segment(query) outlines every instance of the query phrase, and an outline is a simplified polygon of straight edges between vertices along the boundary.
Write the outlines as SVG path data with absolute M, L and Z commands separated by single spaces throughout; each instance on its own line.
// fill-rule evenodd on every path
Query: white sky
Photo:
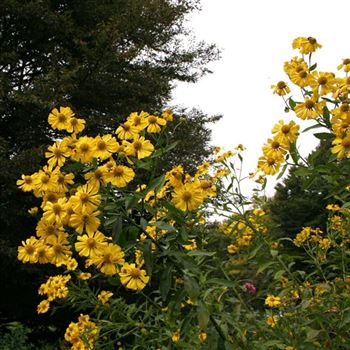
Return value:
M 302 121 L 297 119 L 290 113 L 285 113 L 282 98 L 272 94 L 271 85 L 287 78 L 283 71 L 283 63 L 299 53 L 291 47 L 292 39 L 301 36 L 314 36 L 323 47 L 314 54 L 314 59 L 318 64 L 318 70 L 336 72 L 336 67 L 343 58 L 350 57 L 350 0 L 295 0 L 291 1 L 281 0 L 202 0 L 202 11 L 194 14 L 189 22 L 198 40 L 214 43 L 222 50 L 222 59 L 208 66 L 214 73 L 204 77 L 196 84 L 178 83 L 173 93 L 173 103 L 189 107 L 198 107 L 208 114 L 223 114 L 222 120 L 212 127 L 213 133 L 213 144 L 231 150 L 240 142 L 247 147 L 245 154 L 245 169 L 249 172 L 254 170 L 263 144 L 270 135 L 273 125 L 281 119 L 288 121 L 292 119 L 300 123 L 303 130 L 307 125 Z M 317 140 L 311 136 L 298 142 L 301 152 L 306 154 L 317 145 Z M 272 190 L 274 181 L 270 181 L 269 194 Z

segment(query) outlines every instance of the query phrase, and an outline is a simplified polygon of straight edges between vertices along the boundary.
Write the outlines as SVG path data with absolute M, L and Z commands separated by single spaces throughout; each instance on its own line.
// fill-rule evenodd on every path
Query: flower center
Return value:
M 141 150 L 142 148 L 142 142 L 138 141 L 135 141 L 133 144 L 134 149 L 137 151 Z
M 86 243 L 90 250 L 91 249 L 96 247 L 96 242 L 94 238 L 88 238 L 86 241 Z
M 319 85 L 326 85 L 327 83 L 327 78 L 324 76 L 320 77 L 319 76 L 318 81 Z
M 55 215 L 59 215 L 61 213 L 62 209 L 60 205 L 58 204 L 54 204 L 52 208 L 53 211 Z
M 308 75 L 306 71 L 304 70 L 303 70 L 299 72 L 299 77 L 303 79 L 305 79 L 307 76 Z
M 153 124 L 157 122 L 157 118 L 155 116 L 152 116 L 148 117 L 148 120 L 150 124 Z
M 123 169 L 119 167 L 115 167 L 113 170 L 113 175 L 117 177 L 121 177 L 124 173 Z
M 316 39 L 312 37 L 308 37 L 308 39 L 309 43 L 313 45 L 316 44 L 317 40 Z
M 192 197 L 192 196 L 191 192 L 187 191 L 185 191 L 182 195 L 182 197 L 183 201 L 188 202 Z
M 285 89 L 286 87 L 286 83 L 283 81 L 281 81 L 277 83 L 278 90 L 279 89 Z
M 343 103 L 345 104 L 342 104 L 340 108 L 341 112 L 344 112 L 345 113 L 349 111 L 349 105 L 347 103 Z
M 315 104 L 314 101 L 310 100 L 306 100 L 308 101 L 305 101 L 305 107 L 310 110 L 314 108 Z
M 276 150 L 277 149 L 280 147 L 280 143 L 276 141 L 273 141 L 271 144 L 271 148 Z
M 350 59 L 348 58 L 347 58 L 343 60 L 343 64 L 345 65 L 350 64 Z
M 89 151 L 90 147 L 87 143 L 84 143 L 80 145 L 80 148 L 81 152 L 85 153 Z
M 85 193 L 81 193 L 80 198 L 80 199 L 83 204 L 88 202 L 89 200 L 89 195 Z
M 47 184 L 48 183 L 50 179 L 48 175 L 44 174 L 46 175 L 42 175 L 41 180 L 41 181 L 43 184 Z
M 27 245 L 25 248 L 25 250 L 28 255 L 32 255 L 35 251 L 35 250 L 34 246 L 30 245 Z
M 98 150 L 102 151 L 106 149 L 107 147 L 106 148 L 106 143 L 104 141 L 100 140 L 99 142 L 98 140 L 97 146 Z
M 67 118 L 64 114 L 60 113 L 58 115 L 58 121 L 61 123 L 65 123 L 67 119 Z
M 342 143 L 341 143 L 344 148 L 346 148 L 350 147 L 350 138 L 346 138 L 342 140 Z
M 130 276 L 135 279 L 139 278 L 141 276 L 141 272 L 140 269 L 136 268 L 132 268 L 130 271 Z
M 287 134 L 288 134 L 290 130 L 290 126 L 288 125 L 283 125 L 281 129 L 282 133 Z
M 123 127 L 124 131 L 129 131 L 130 129 L 130 125 L 125 123 L 126 124 L 122 124 L 122 129 Z

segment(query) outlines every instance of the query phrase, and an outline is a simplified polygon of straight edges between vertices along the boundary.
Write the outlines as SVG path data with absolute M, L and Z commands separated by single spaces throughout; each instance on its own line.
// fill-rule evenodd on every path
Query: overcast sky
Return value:
M 215 43 L 222 51 L 222 58 L 209 66 L 213 73 L 204 77 L 196 84 L 178 83 L 174 91 L 172 103 L 192 107 L 198 107 L 208 114 L 223 114 L 222 120 L 213 126 L 213 144 L 232 150 L 237 144 L 242 143 L 248 148 L 245 154 L 247 172 L 253 171 L 265 140 L 270 136 L 273 125 L 280 119 L 288 121 L 292 119 L 300 123 L 291 113 L 285 114 L 282 98 L 272 94 L 271 85 L 281 80 L 288 80 L 283 71 L 283 63 L 299 53 L 291 47 L 292 40 L 299 36 L 314 36 L 323 47 L 314 54 L 320 71 L 336 71 L 336 67 L 343 59 L 350 56 L 350 28 L 349 23 L 350 1 L 346 0 L 295 0 L 291 1 L 281 0 L 246 0 L 242 1 L 228 0 L 202 0 L 202 11 L 193 15 L 189 22 L 198 40 Z M 318 142 L 313 138 L 301 138 L 299 145 L 303 154 L 308 153 Z M 302 128 L 307 124 L 301 122 Z M 270 194 L 273 189 L 270 184 Z

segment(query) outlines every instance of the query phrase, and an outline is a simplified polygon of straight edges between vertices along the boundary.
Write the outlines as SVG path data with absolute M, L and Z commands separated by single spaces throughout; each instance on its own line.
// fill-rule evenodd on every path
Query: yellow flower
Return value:
M 72 271 L 76 270 L 77 266 L 78 268 L 78 263 L 75 258 L 70 258 L 65 262 L 67 269 L 67 270 Z
M 346 59 L 343 59 L 342 63 L 337 66 L 337 68 L 338 70 L 343 69 L 346 73 L 350 71 L 350 59 L 348 58 L 344 58 Z
M 99 194 L 99 190 L 98 186 L 94 186 L 90 184 L 86 184 L 79 187 L 75 193 L 71 198 L 70 196 L 69 202 L 75 212 L 91 212 L 97 209 L 101 201 L 101 197 Z
M 102 136 L 98 136 L 95 138 L 96 144 L 96 151 L 94 156 L 99 158 L 103 160 L 110 158 L 113 153 L 116 153 L 120 146 L 116 139 L 111 135 L 107 134 Z
M 66 127 L 66 131 L 77 134 L 84 130 L 85 126 L 85 120 L 79 118 L 73 117 L 69 119 L 68 120 L 68 124 Z
M 230 254 L 234 254 L 234 253 L 238 252 L 239 249 L 237 245 L 232 244 L 228 246 L 227 245 L 227 250 Z
M 348 158 L 350 158 L 350 134 L 347 134 L 344 138 L 338 137 L 335 138 L 332 142 L 333 146 L 334 145 L 331 149 L 331 153 L 334 154 L 336 154 L 338 159 L 343 159 L 345 155 Z
M 50 306 L 50 302 L 47 300 L 43 300 L 38 304 L 37 309 L 37 313 L 39 314 L 46 313 L 48 311 Z
M 50 262 L 58 267 L 64 264 L 66 264 L 67 261 L 70 257 L 72 253 L 70 244 L 68 240 L 68 234 L 64 232 L 59 232 L 58 236 L 52 235 L 48 236 L 46 239 L 46 244 L 50 247 L 52 248 L 52 258 Z
M 80 235 L 84 231 L 88 233 L 95 233 L 100 225 L 100 219 L 97 217 L 101 214 L 100 213 L 99 211 L 91 211 L 85 210 L 84 212 L 80 211 L 76 212 L 72 214 L 69 221 L 69 225 L 75 229 Z
M 92 257 L 96 256 L 101 253 L 101 249 L 107 244 L 105 235 L 102 233 L 98 231 L 94 232 L 91 232 L 87 234 L 83 235 L 78 235 L 77 240 L 79 241 L 75 243 L 75 248 L 79 255 L 81 256 L 88 257 Z
M 266 157 L 271 157 L 276 159 L 281 158 L 287 153 L 288 148 L 288 144 L 284 143 L 281 143 L 276 137 L 272 139 L 268 139 L 262 149 L 264 155 L 268 156 Z
M 171 338 L 173 343 L 178 343 L 180 339 L 180 331 L 178 331 L 174 333 Z
M 25 241 L 22 241 L 22 246 L 18 247 L 18 254 L 17 258 L 24 263 L 35 263 L 38 261 L 38 257 L 36 253 L 36 251 L 38 244 L 38 240 L 33 236 L 32 236 Z
M 309 54 L 313 52 L 317 49 L 322 47 L 317 41 L 315 38 L 311 37 L 299 37 L 295 39 L 294 38 L 292 45 L 294 50 L 295 49 L 299 49 L 300 53 L 303 54 Z
M 83 280 L 87 280 L 91 278 L 91 273 L 85 272 L 81 272 L 78 276 L 79 279 Z
M 124 253 L 121 248 L 121 247 L 116 244 L 110 243 L 103 246 L 97 255 L 91 256 L 88 261 L 89 265 L 93 264 L 99 268 L 101 272 L 107 275 L 114 275 L 119 271 L 119 267 L 117 267 L 117 264 L 121 266 L 124 262 Z
M 95 157 L 96 149 L 96 141 L 93 137 L 84 136 L 80 138 L 76 141 L 75 148 L 75 152 L 72 156 L 73 159 L 78 161 L 82 163 L 87 163 L 91 161 Z
M 191 211 L 197 209 L 202 203 L 204 199 L 202 191 L 194 184 L 190 183 L 187 183 L 182 186 L 175 189 L 173 195 L 172 202 L 174 203 L 175 207 L 183 211 Z
M 278 320 L 278 316 L 274 315 L 270 316 L 269 315 L 266 319 L 266 323 L 273 328 L 277 325 Z
M 274 89 L 273 93 L 279 95 L 279 96 L 283 96 L 287 95 L 291 91 L 287 84 L 283 81 L 279 81 L 276 85 L 272 85 L 271 88 Z
M 270 307 L 277 307 L 281 306 L 281 298 L 277 296 L 278 297 L 276 297 L 272 295 L 268 295 L 265 300 L 265 304 L 269 306 Z
M 68 107 L 60 107 L 60 111 L 55 108 L 52 110 L 48 117 L 48 121 L 52 128 L 55 129 L 61 130 L 65 130 L 70 127 L 69 121 L 74 115 L 73 111 Z
M 305 103 L 298 103 L 294 109 L 294 111 L 298 117 L 299 117 L 304 120 L 309 119 L 315 119 L 321 115 L 322 115 L 323 111 L 323 107 L 325 106 L 325 101 L 322 101 L 318 103 L 313 99 L 309 98 L 306 98 L 304 102 Z
M 126 152 L 128 156 L 135 156 L 139 159 L 142 159 L 147 157 L 151 155 L 154 150 L 154 147 L 150 141 L 145 139 L 143 136 L 138 136 L 136 137 L 135 137 L 132 143 L 125 141 L 124 142 L 125 148 L 125 152 Z
M 272 130 L 272 133 L 275 134 L 275 139 L 282 144 L 288 144 L 294 142 L 297 138 L 299 134 L 299 125 L 297 125 L 294 121 L 290 121 L 287 125 L 281 120 L 276 124 L 275 124 Z
M 192 243 L 186 245 L 182 245 L 183 247 L 184 248 L 189 251 L 197 249 L 197 245 L 195 239 L 190 239 L 192 240 L 188 240 Z
M 136 112 L 131 113 L 128 117 L 126 121 L 130 123 L 134 126 L 138 128 L 137 129 L 141 130 L 145 129 L 148 125 L 146 118 L 149 114 L 147 112 L 143 112 L 143 111 L 139 114 Z
M 134 138 L 138 136 L 140 129 L 131 123 L 127 121 L 119 126 L 116 131 L 116 133 L 119 139 L 124 140 L 134 139 Z
M 65 144 L 61 142 L 57 142 L 52 145 L 48 147 L 48 151 L 46 152 L 45 153 L 45 157 L 48 158 L 48 162 L 49 166 L 54 167 L 56 166 L 61 167 L 64 165 L 66 159 L 70 154 L 69 150 L 65 145 Z
M 66 216 L 66 211 L 68 206 L 66 198 L 59 198 L 56 203 L 48 202 L 46 204 L 44 208 L 43 209 L 44 211 L 43 216 L 44 220 L 45 220 L 50 223 L 56 223 L 60 226 L 62 224 Z
M 132 264 L 124 263 L 119 273 L 120 280 L 121 282 L 126 288 L 139 291 L 143 289 L 149 281 L 149 276 L 146 275 L 146 271 L 139 268 L 134 264 Z
M 147 124 L 148 122 L 147 132 L 152 133 L 159 133 L 161 130 L 161 126 L 167 125 L 166 124 L 166 120 L 162 118 L 151 115 L 147 117 Z
M 33 207 L 29 209 L 28 208 L 28 212 L 30 215 L 34 215 L 33 216 L 37 214 L 39 209 L 38 207 Z
M 35 185 L 33 179 L 34 178 L 30 175 L 23 175 L 22 174 L 21 179 L 17 180 L 16 184 L 22 191 L 27 192 L 31 191 L 35 189 Z
M 258 169 L 265 173 L 267 175 L 274 175 L 278 173 L 281 165 L 284 161 L 284 158 L 280 156 L 275 158 L 271 156 L 268 156 L 264 155 L 259 158 L 258 163 Z
M 113 293 L 112 292 L 103 290 L 104 291 L 102 291 L 98 294 L 98 298 L 104 306 L 105 303 L 106 304 L 113 295 Z
M 105 181 L 110 183 L 117 187 L 125 187 L 131 181 L 132 181 L 135 176 L 134 170 L 130 168 L 122 165 L 119 165 L 115 164 L 111 170 L 107 173 L 106 172 Z
M 199 339 L 201 343 L 204 343 L 206 341 L 207 337 L 207 333 L 203 331 L 201 331 L 198 336 Z

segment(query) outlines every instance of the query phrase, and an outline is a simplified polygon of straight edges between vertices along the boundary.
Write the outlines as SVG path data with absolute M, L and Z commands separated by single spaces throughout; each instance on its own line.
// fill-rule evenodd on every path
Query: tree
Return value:
M 66 1 L 40 0 L 25 1 L 13 0 L 4 0 L 0 6 L 1 17 L 0 22 L 0 77 L 0 135 L 9 142 L 10 150 L 14 152 L 43 143 L 51 137 L 46 120 L 48 113 L 53 106 L 64 105 L 72 105 L 77 114 L 89 119 L 89 124 L 94 131 L 113 130 L 119 120 L 131 112 L 143 110 L 152 111 L 160 109 L 169 98 L 173 80 L 193 82 L 209 70 L 204 66 L 219 55 L 214 45 L 193 42 L 184 26 L 185 16 L 198 8 L 199 1 L 189 0 L 153 0 L 149 1 L 137 0 L 128 1 L 122 0 L 105 1 L 89 0 Z

